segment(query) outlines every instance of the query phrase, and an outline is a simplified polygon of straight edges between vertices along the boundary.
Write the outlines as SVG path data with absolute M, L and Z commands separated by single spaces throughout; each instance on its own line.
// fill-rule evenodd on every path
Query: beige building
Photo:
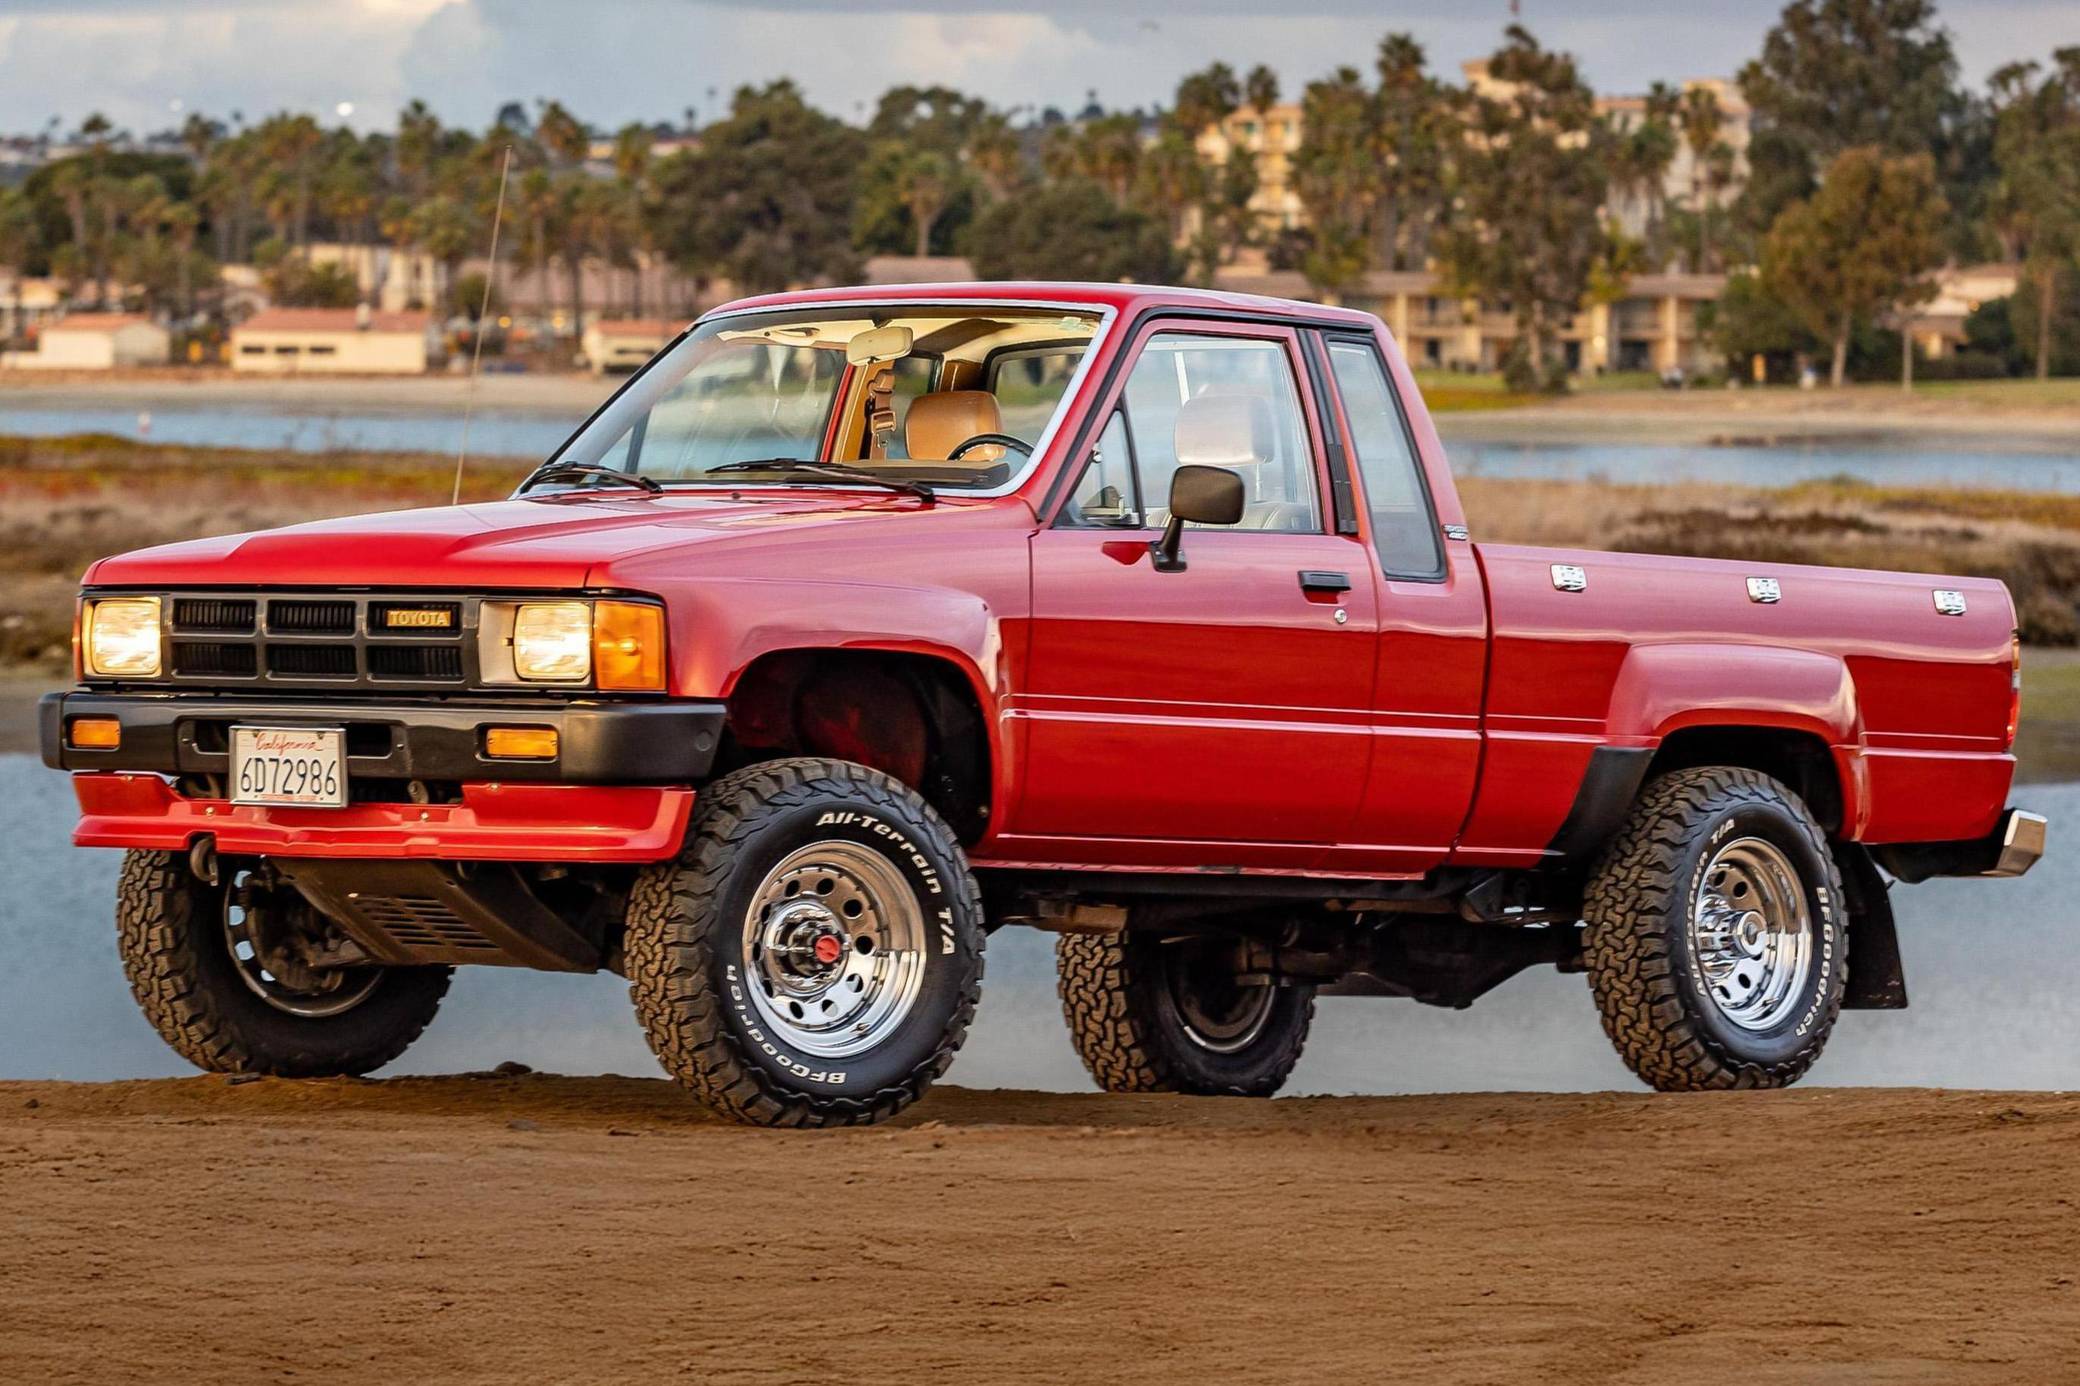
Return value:
M 1925 359 L 1941 359 L 1951 356 L 1966 342 L 1966 319 L 1986 303 L 2014 295 L 2020 283 L 2019 266 L 2012 264 L 1988 264 L 1946 268 L 1937 277 L 1937 293 L 1932 300 L 1915 308 L 1906 323 Z
M 437 357 L 436 325 L 429 314 L 412 312 L 374 312 L 364 309 L 273 308 L 258 313 L 231 332 L 231 364 L 235 371 L 263 373 L 422 374 Z
M 635 370 L 645 364 L 683 329 L 685 322 L 669 319 L 596 319 L 586 329 L 581 338 L 581 349 L 586 362 L 594 374 Z
M 1262 111 L 1246 104 L 1221 122 L 1202 131 L 1196 143 L 1201 156 L 1208 164 L 1219 165 L 1239 152 L 1255 162 L 1258 183 L 1249 205 L 1261 231 L 1268 235 L 1302 226 L 1306 219 L 1305 207 L 1293 185 L 1293 160 L 1301 145 L 1302 113 L 1298 103 L 1282 103 Z
M 47 277 L 28 277 L 8 276 L 0 279 L 0 341 L 9 341 L 25 337 L 38 325 L 58 315 L 65 301 L 65 296 L 56 281 Z
M 55 370 L 112 370 L 118 367 L 164 365 L 170 360 L 170 333 L 142 315 L 106 313 L 75 313 L 47 320 L 38 333 L 35 351 L 8 353 L 6 363 L 13 368 Z
M 1618 302 L 1587 305 L 1557 329 L 1560 348 L 1572 370 L 1592 373 L 1615 370 L 1694 371 L 1718 364 L 1718 358 L 1699 327 L 1699 308 L 1724 292 L 1724 275 L 1635 275 Z M 1515 317 L 1500 306 L 1451 296 L 1436 273 L 1372 271 L 1340 303 L 1374 313 L 1386 322 L 1416 369 L 1482 371 L 1499 369 L 1518 335 Z M 1236 292 L 1305 299 L 1317 296 L 1298 271 L 1253 273 L 1231 268 L 1216 276 L 1216 287 Z

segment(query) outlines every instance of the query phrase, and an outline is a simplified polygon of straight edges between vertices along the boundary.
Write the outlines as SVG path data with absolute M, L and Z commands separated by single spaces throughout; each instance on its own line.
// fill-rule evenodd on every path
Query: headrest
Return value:
M 979 434 L 1002 432 L 1001 412 L 995 395 L 984 390 L 961 390 L 921 394 L 910 401 L 905 423 L 905 443 L 908 456 L 913 459 L 943 460 L 962 442 Z M 1003 450 L 979 447 L 960 460 L 978 465 L 996 460 Z
M 1174 428 L 1174 450 L 1176 462 L 1232 468 L 1257 466 L 1269 461 L 1275 449 L 1273 420 L 1269 402 L 1261 395 L 1204 395 L 1188 400 L 1179 411 Z

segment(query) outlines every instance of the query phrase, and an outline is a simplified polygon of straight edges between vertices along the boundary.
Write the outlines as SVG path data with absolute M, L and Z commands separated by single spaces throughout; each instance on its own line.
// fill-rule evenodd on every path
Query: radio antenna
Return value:
M 504 151 L 490 242 L 489 258 L 480 308 L 473 335 L 470 367 L 465 386 L 465 405 L 451 500 L 451 504 L 459 504 L 468 449 L 475 390 L 488 318 L 498 267 L 498 247 L 513 146 L 508 144 Z

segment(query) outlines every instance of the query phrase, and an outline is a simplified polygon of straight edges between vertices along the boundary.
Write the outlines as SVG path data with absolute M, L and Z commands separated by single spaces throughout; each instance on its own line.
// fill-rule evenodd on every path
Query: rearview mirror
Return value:
M 1180 552 L 1182 527 L 1186 522 L 1215 525 L 1234 525 L 1241 520 L 1245 506 L 1245 486 L 1240 476 L 1230 469 L 1208 465 L 1183 464 L 1173 472 L 1168 501 L 1169 517 L 1162 537 L 1150 544 L 1153 565 L 1158 572 L 1182 571 L 1187 565 Z
M 895 325 L 857 333 L 848 339 L 846 347 L 847 361 L 855 367 L 897 360 L 909 355 L 914 341 L 914 333 L 910 327 Z

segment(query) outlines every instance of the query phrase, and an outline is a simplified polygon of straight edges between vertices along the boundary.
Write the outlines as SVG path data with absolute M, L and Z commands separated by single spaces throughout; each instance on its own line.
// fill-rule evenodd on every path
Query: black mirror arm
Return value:
M 1148 544 L 1151 555 L 1153 568 L 1159 572 L 1182 572 L 1189 566 L 1181 551 L 1181 536 L 1184 520 L 1173 511 L 1169 517 L 1161 536 Z

